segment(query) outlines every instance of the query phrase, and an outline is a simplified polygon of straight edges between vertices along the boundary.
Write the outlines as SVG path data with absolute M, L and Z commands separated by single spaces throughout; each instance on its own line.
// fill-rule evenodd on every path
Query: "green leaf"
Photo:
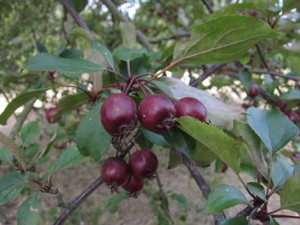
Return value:
M 13 156 L 11 152 L 7 149 L 5 148 L 1 148 L 0 151 L 0 161 L 5 162 L 9 164 L 13 165 Z
M 283 207 L 289 209 L 293 211 L 298 212 L 300 211 L 300 194 L 299 196 L 300 188 L 300 174 L 297 174 L 289 178 L 287 178 L 286 182 L 282 188 L 280 195 L 281 207 Z
M 242 143 L 236 141 L 226 134 L 221 130 L 216 127 L 203 123 L 202 123 L 195 119 L 191 117 L 183 117 L 175 120 L 179 123 L 179 128 L 188 134 L 211 150 L 225 162 L 237 173 L 240 171 L 240 152 L 243 147 Z
M 266 202 L 267 202 L 266 195 L 265 197 L 264 187 L 261 185 L 255 182 L 250 182 L 246 184 L 246 188 L 247 188 L 249 192 L 258 197 Z
M 17 225 L 36 225 L 38 222 L 40 218 L 40 212 L 39 203 L 36 197 L 34 195 L 33 197 L 29 197 L 19 206 L 17 214 Z
M 246 218 L 241 216 L 237 216 L 235 217 L 229 218 L 220 223 L 220 225 L 248 225 L 248 222 Z
M 288 92 L 284 93 L 280 96 L 280 99 L 289 101 L 292 100 L 300 100 L 300 90 L 289 90 Z
M 274 218 L 270 217 L 270 220 L 269 225 L 280 225 Z
M 287 159 L 283 157 L 278 154 L 276 154 L 273 159 L 272 162 L 271 172 L 271 176 L 274 187 L 281 187 L 285 183 L 287 178 L 292 176 L 294 172 L 294 167 L 289 163 Z
M 192 209 L 192 205 L 191 204 L 184 195 L 173 193 L 170 196 L 170 198 L 176 201 L 181 208 L 187 211 Z
M 63 168 L 66 168 L 74 166 L 83 162 L 86 158 L 79 153 L 76 147 L 69 147 L 71 148 L 64 149 L 58 159 L 55 163 L 51 164 L 48 170 L 49 174 L 53 174 L 56 171 Z
M 268 38 L 272 38 L 278 36 L 278 33 L 273 30 L 263 21 L 257 18 L 237 15 L 228 15 L 207 22 L 200 25 L 196 25 L 191 28 L 192 37 L 189 42 L 177 44 L 174 53 L 174 60 L 179 59 L 186 56 L 190 56 L 197 53 L 197 55 L 182 61 L 186 64 L 194 64 L 199 65 L 211 63 L 223 63 L 237 60 L 243 56 L 249 48 L 259 41 Z
M 105 46 L 101 44 L 96 41 L 92 41 L 92 48 L 100 52 L 103 56 L 112 69 L 114 68 L 114 61 L 111 53 Z
M 70 0 L 70 1 L 74 7 L 77 12 L 81 12 L 86 6 L 88 2 L 88 0 Z
M 99 105 L 94 106 L 90 112 L 85 115 L 85 117 L 81 121 L 77 129 L 76 134 L 76 141 L 79 152 L 83 155 L 92 157 L 94 160 L 98 160 L 102 157 L 100 156 L 107 151 L 110 145 L 111 140 L 111 136 L 105 131 L 101 122 L 100 121 L 100 112 L 101 104 L 97 104 Z
M 264 155 L 262 149 L 262 143 L 260 139 L 250 127 L 247 123 L 240 121 L 235 120 L 237 121 L 234 121 L 234 125 L 233 134 L 238 137 L 241 137 L 246 144 L 246 149 L 248 154 L 244 153 L 241 153 L 241 163 L 254 168 L 257 168 L 260 173 L 266 178 L 267 178 L 268 170 L 267 168 L 268 166 L 264 158 Z
M 68 95 L 60 99 L 59 103 L 57 105 L 57 109 L 58 107 L 59 114 L 68 113 L 76 109 L 77 109 L 84 104 L 89 102 L 89 96 L 85 93 L 78 93 L 80 94 Z
M 39 157 L 43 157 L 47 155 L 51 148 L 57 136 L 57 129 L 55 129 L 55 131 L 51 138 L 47 144 L 39 154 Z
M 40 53 L 31 58 L 25 67 L 25 68 L 30 70 L 47 71 L 57 71 L 75 73 L 88 73 L 100 71 L 102 68 L 98 65 L 94 63 L 80 59 L 73 59 L 65 58 L 45 53 Z
M 19 173 L 15 172 L 11 172 L 11 173 L 6 174 L 0 178 L 0 205 L 2 205 L 9 201 L 11 201 L 15 199 L 19 196 L 25 185 L 27 180 L 27 178 L 23 175 Z
M 22 141 L 24 145 L 26 145 L 30 143 L 30 141 L 31 141 L 39 135 L 40 129 L 39 123 L 35 121 L 33 121 L 28 123 L 22 128 L 21 135 Z
M 151 81 L 151 83 L 147 86 L 151 87 L 155 87 L 153 88 L 157 89 L 157 87 L 161 89 L 166 92 L 169 96 L 173 96 L 172 92 L 166 83 L 162 82 L 163 81 L 153 80 L 155 81 Z
M 292 122 L 284 115 L 280 111 L 279 109 L 266 110 L 262 110 L 252 107 L 247 110 L 247 121 L 250 126 L 253 130 L 260 138 L 263 142 L 272 155 L 275 153 L 287 144 L 291 140 L 298 135 L 298 129 L 296 125 Z
M 26 167 L 25 165 L 26 157 L 24 152 L 12 139 L 8 137 L 0 131 L 0 141 L 6 148 L 7 149 L 14 155 L 22 167 L 24 168 Z
M 285 0 L 284 2 L 283 9 L 285 12 L 289 12 L 288 11 L 293 9 L 296 8 L 297 8 L 299 13 L 300 9 L 300 4 L 299 0 Z
M 246 204 L 251 205 L 251 203 L 249 202 L 241 191 L 235 187 L 227 185 L 218 185 L 208 196 L 208 197 L 206 205 L 206 213 L 210 215 L 215 214 L 222 211 L 223 210 L 234 206 L 238 204 Z
M 129 198 L 129 195 L 127 193 L 121 192 L 122 193 L 118 193 L 108 199 L 106 203 L 106 208 L 110 213 L 114 213 L 117 212 L 120 206 L 121 202 Z
M 217 155 L 213 152 L 206 146 L 203 144 L 197 141 L 196 146 L 192 151 L 192 158 L 197 166 L 206 166 L 213 162 L 213 161 L 217 159 Z
M 142 128 L 140 129 L 145 137 L 146 138 L 151 142 L 159 146 L 165 147 L 166 148 L 170 147 L 170 146 L 163 136 L 150 131 L 146 130 Z
M 5 109 L 0 116 L 0 124 L 2 125 L 6 125 L 7 123 L 8 118 L 21 106 L 30 100 L 38 97 L 44 92 L 49 89 L 34 89 L 36 90 L 31 90 L 24 92 L 20 94 L 15 98 L 7 105 Z
M 115 54 L 117 58 L 124 61 L 129 62 L 142 56 L 146 54 L 147 54 L 147 50 L 144 48 L 136 50 L 137 49 L 130 49 L 126 47 L 120 46 L 115 50 Z

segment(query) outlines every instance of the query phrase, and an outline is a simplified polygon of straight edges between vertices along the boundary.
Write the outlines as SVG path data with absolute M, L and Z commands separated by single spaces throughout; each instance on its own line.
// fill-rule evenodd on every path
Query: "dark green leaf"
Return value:
M 194 54 L 198 55 L 184 60 L 183 63 L 188 64 L 194 64 L 199 65 L 211 63 L 223 63 L 237 60 L 243 56 L 249 48 L 259 41 L 268 38 L 276 37 L 278 33 L 271 29 L 268 24 L 258 18 L 236 15 L 228 15 L 207 22 L 200 25 L 196 25 L 191 28 L 192 37 L 190 42 L 176 44 L 174 59 L 176 60 L 186 56 L 191 56 Z
M 197 141 L 196 146 L 192 151 L 192 158 L 197 166 L 206 166 L 213 162 L 213 161 L 217 159 L 217 155 L 206 146 L 203 144 Z
M 100 121 L 100 112 L 101 104 L 98 104 L 88 113 L 85 116 L 81 121 L 77 129 L 76 134 L 76 141 L 79 152 L 83 155 L 92 157 L 94 160 L 98 160 L 102 157 L 100 156 L 107 151 L 110 145 L 111 140 L 111 136 L 105 131 L 101 122 Z
M 191 136 L 204 145 L 208 148 L 218 156 L 225 162 L 237 173 L 239 172 L 240 168 L 240 152 L 243 147 L 241 142 L 236 141 L 226 134 L 221 130 L 216 127 L 203 123 L 202 123 L 195 119 L 191 117 L 184 117 L 175 120 L 179 123 L 179 128 Z
M 35 121 L 33 121 L 28 123 L 22 128 L 21 135 L 23 144 L 26 145 L 28 144 L 35 138 L 39 135 L 40 129 L 39 123 Z
M 297 174 L 289 178 L 287 178 L 286 182 L 282 188 L 280 195 L 281 207 L 283 207 L 289 209 L 293 211 L 298 212 L 300 211 L 300 194 L 299 196 L 300 190 L 300 174 Z
M 57 106 L 59 113 L 59 114 L 68 113 L 76 109 L 77 109 L 84 104 L 89 102 L 89 96 L 85 93 L 78 93 L 80 94 L 69 95 L 62 98 L 60 100 Z
M 15 98 L 7 105 L 5 109 L 0 116 L 0 124 L 2 125 L 6 125 L 8 118 L 21 106 L 30 100 L 38 97 L 44 92 L 49 89 L 37 89 L 35 90 L 31 90 L 24 92 L 20 94 Z
M 19 173 L 15 172 L 11 172 L 11 173 L 6 174 L 0 178 L 0 205 L 2 205 L 9 201 L 11 201 L 15 199 L 19 196 L 25 185 L 27 180 L 27 178 L 23 175 Z
M 151 142 L 159 146 L 161 146 L 166 148 L 170 147 L 170 146 L 166 140 L 165 140 L 163 136 L 150 131 L 146 130 L 142 128 L 140 129 L 145 137 Z
M 250 182 L 246 184 L 246 188 L 247 188 L 249 192 L 258 197 L 266 202 L 267 202 L 264 190 L 264 187 L 261 185 L 255 182 Z
M 92 48 L 95 49 L 101 53 L 106 60 L 112 69 L 113 67 L 114 69 L 114 61 L 110 51 L 103 45 L 99 43 L 96 41 L 92 41 Z
M 147 54 L 147 50 L 144 48 L 136 50 L 137 49 L 130 49 L 126 47 L 120 46 L 115 50 L 115 54 L 119 59 L 124 61 L 129 62 L 142 56 L 146 54 Z
M 234 206 L 238 204 L 246 204 L 251 205 L 251 203 L 249 202 L 241 191 L 235 187 L 227 185 L 219 185 L 209 194 L 206 205 L 206 213 L 210 215 L 215 214 L 222 211 L 223 210 Z
M 25 68 L 30 70 L 47 71 L 57 71 L 75 73 L 88 73 L 100 71 L 102 68 L 98 65 L 94 63 L 80 59 L 73 59 L 65 58 L 45 53 L 41 53 L 37 55 L 36 55 L 30 59 Z
M 17 225 L 36 225 L 38 222 L 40 218 L 40 212 L 39 203 L 36 197 L 34 195 L 33 197 L 29 197 L 19 206 L 17 214 Z
M 248 225 L 248 222 L 246 218 L 241 216 L 237 216 L 235 217 L 229 218 L 220 223 L 220 225 Z
M 271 172 L 271 176 L 274 187 L 281 187 L 286 181 L 286 179 L 292 176 L 294 172 L 294 168 L 288 161 L 288 160 L 278 154 L 276 154 L 273 159 L 272 163 Z
M 168 87 L 166 83 L 165 83 L 161 81 L 156 80 L 152 81 L 149 85 L 149 87 L 155 87 L 153 88 L 157 89 L 157 87 L 166 92 L 169 96 L 173 96 L 172 92 L 169 87 Z
M 75 48 L 67 48 L 63 50 L 59 55 L 61 57 L 66 58 L 77 59 L 82 58 L 83 54 L 83 52 Z
M 252 107 L 247 110 L 247 121 L 250 126 L 263 142 L 272 155 L 283 147 L 296 136 L 298 135 L 298 129 L 296 125 L 292 122 L 277 109 L 267 110 L 262 110 Z
M 60 169 L 65 168 L 71 167 L 76 165 L 84 161 L 85 159 L 85 157 L 79 153 L 76 147 L 72 147 L 68 148 L 63 150 L 63 151 L 56 162 L 50 165 L 49 169 L 48 170 L 49 174 L 51 174 Z
M 81 12 L 86 6 L 88 2 L 88 0 L 70 0 L 70 1 L 74 7 L 77 12 Z
M 0 161 L 8 163 L 12 165 L 13 165 L 13 156 L 11 152 L 7 149 L 5 148 L 1 148 L 0 151 Z

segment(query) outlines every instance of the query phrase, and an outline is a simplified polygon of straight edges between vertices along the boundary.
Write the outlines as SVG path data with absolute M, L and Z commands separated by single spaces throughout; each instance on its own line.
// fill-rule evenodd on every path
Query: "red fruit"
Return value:
M 141 150 L 134 152 L 130 157 L 129 162 L 129 166 L 131 173 L 137 177 L 146 178 L 152 178 L 157 169 L 158 165 L 158 160 L 156 156 L 152 151 L 145 149 L 141 149 Z
M 163 10 L 159 10 L 157 13 L 158 18 L 159 17 L 162 17 L 164 15 L 164 11 Z
M 292 122 L 296 123 L 300 121 L 300 117 L 299 116 L 296 112 L 286 112 L 285 114 Z
M 248 93 L 248 96 L 252 98 L 256 97 L 260 92 L 260 87 L 255 83 L 253 84 L 252 84 L 250 89 Z
M 179 100 L 179 101 L 175 103 L 176 115 L 177 119 L 178 118 L 185 116 L 190 116 L 200 121 L 205 122 L 206 122 L 207 113 L 206 110 L 205 106 L 198 100 L 194 98 L 190 97 L 186 97 Z
M 149 27 L 144 27 L 142 30 L 143 33 L 148 33 L 149 29 Z
M 110 157 L 105 160 L 102 167 L 101 174 L 103 180 L 107 185 L 113 189 L 114 189 L 118 186 L 124 185 L 128 180 L 129 178 L 129 169 L 128 165 L 123 159 L 116 157 Z
M 275 103 L 278 108 L 280 108 L 281 111 L 285 111 L 286 107 L 287 107 L 287 103 L 285 101 L 279 100 Z
M 136 105 L 134 101 L 129 97 L 124 94 L 111 94 L 106 100 L 103 104 L 100 113 L 101 117 L 101 121 L 106 131 L 113 136 L 127 136 L 135 127 L 137 122 Z
M 58 114 L 58 109 L 54 107 L 47 109 L 46 112 L 45 117 L 49 124 L 50 122 L 51 124 L 59 122 L 61 120 L 61 116 L 59 115 Z
M 131 174 L 127 183 L 122 186 L 122 188 L 126 191 L 130 192 L 131 193 L 135 193 L 139 191 L 143 188 L 144 185 L 143 178 L 140 178 L 135 176 Z
M 174 105 L 170 100 L 160 95 L 150 95 L 143 99 L 139 106 L 138 113 L 138 117 L 141 124 L 144 128 L 153 132 L 161 134 L 169 130 L 174 126 L 174 122 L 173 120 L 175 116 L 176 112 Z
M 154 13 L 155 9 L 154 7 L 150 7 L 149 10 L 150 13 Z

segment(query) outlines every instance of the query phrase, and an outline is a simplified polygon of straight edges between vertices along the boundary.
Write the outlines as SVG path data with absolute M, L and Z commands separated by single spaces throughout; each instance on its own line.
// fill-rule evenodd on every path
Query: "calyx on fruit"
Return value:
M 45 115 L 45 117 L 49 124 L 50 122 L 51 124 L 59 122 L 61 120 L 61 116 L 57 114 L 59 113 L 57 112 L 59 112 L 57 108 L 53 107 L 52 107 L 48 109 L 47 108 Z
M 131 173 L 137 177 L 146 178 L 152 178 L 157 169 L 158 165 L 158 160 L 156 156 L 152 151 L 145 149 L 141 149 L 131 154 L 130 158 L 129 159 L 129 166 Z
M 177 119 L 178 118 L 185 116 L 190 116 L 200 121 L 205 122 L 206 122 L 207 114 L 205 106 L 197 99 L 192 97 L 186 97 L 181 99 L 175 103 L 176 115 Z
M 156 95 L 150 95 L 143 99 L 140 104 L 138 110 L 138 117 L 141 124 L 144 128 L 153 132 L 161 134 L 171 129 L 174 125 L 174 120 L 173 120 L 176 114 L 176 111 L 174 105 L 170 100 L 163 96 L 155 94 Z
M 127 162 L 122 159 L 118 157 L 110 157 L 105 160 L 102 166 L 101 173 L 102 178 L 105 183 L 113 190 L 115 189 L 119 186 L 126 184 L 129 178 L 129 168 Z
M 101 121 L 106 131 L 113 136 L 126 136 L 135 128 L 137 121 L 136 103 L 129 97 L 124 94 L 111 94 L 106 100 L 103 104 L 100 113 L 101 117 Z

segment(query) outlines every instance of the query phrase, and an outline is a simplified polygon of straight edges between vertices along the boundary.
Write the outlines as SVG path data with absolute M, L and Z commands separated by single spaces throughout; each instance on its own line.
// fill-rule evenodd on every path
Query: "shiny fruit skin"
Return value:
M 101 117 L 101 121 L 106 131 L 113 136 L 126 136 L 135 128 L 137 121 L 136 103 L 129 97 L 124 94 L 111 94 L 106 100 L 103 104 L 100 113 Z
M 49 123 L 51 124 L 59 122 L 61 120 L 61 116 L 56 116 L 57 113 L 58 115 L 58 109 L 54 107 L 47 109 L 46 112 L 45 117 L 48 122 Z
M 254 98 L 258 95 L 260 94 L 260 89 L 258 85 L 254 83 L 255 84 L 252 84 L 250 89 L 248 93 L 248 96 L 252 98 Z
M 129 169 L 128 165 L 123 159 L 116 157 L 110 157 L 105 160 L 102 167 L 101 171 L 101 175 L 104 182 L 109 186 L 113 188 L 119 186 L 123 185 L 128 181 L 129 177 Z
M 158 160 L 156 156 L 152 151 L 146 149 L 142 149 L 137 151 L 132 154 L 131 155 L 129 159 L 129 166 L 131 173 L 137 177 L 146 178 L 152 178 L 157 169 L 158 165 Z
M 207 114 L 206 108 L 205 107 L 198 99 L 190 97 L 186 97 L 181 99 L 175 103 L 176 115 L 177 119 L 178 118 L 185 116 L 190 116 L 200 121 L 205 122 L 206 122 Z
M 131 193 L 135 193 L 139 191 L 143 188 L 144 184 L 143 178 L 140 178 L 135 176 L 131 174 L 127 182 L 128 183 L 126 183 L 121 187 L 126 191 Z
M 150 95 L 145 98 L 142 101 L 139 106 L 138 111 L 138 117 L 141 124 L 144 128 L 148 130 L 156 133 L 161 134 L 169 130 L 174 126 L 174 122 L 173 120 L 176 114 L 176 111 L 173 103 L 168 99 L 167 98 L 160 95 Z

